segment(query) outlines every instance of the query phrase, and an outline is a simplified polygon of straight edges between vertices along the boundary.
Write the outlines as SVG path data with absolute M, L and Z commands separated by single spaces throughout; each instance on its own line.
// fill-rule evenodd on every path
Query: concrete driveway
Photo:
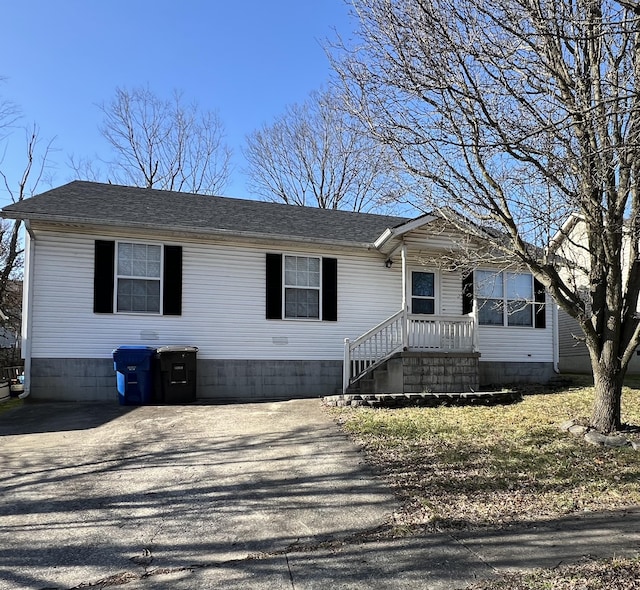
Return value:
M 222 575 L 237 560 L 282 552 L 305 543 L 339 539 L 375 528 L 388 520 L 396 505 L 388 489 L 368 470 L 359 451 L 342 435 L 315 399 L 264 404 L 121 407 L 115 404 L 30 403 L 0 415 L 1 472 L 0 535 L 0 589 L 43 589 L 126 583 L 126 589 L 136 587 L 149 571 L 179 577 L 181 572 L 211 566 Z M 291 587 L 288 572 L 282 568 L 276 573 L 284 587 Z M 271 579 L 269 586 L 278 587 L 280 581 Z M 177 587 L 177 579 L 165 587 Z
M 128 590 L 323 590 L 336 587 L 345 590 L 452 590 L 500 572 L 546 567 L 600 557 L 637 555 L 640 545 L 640 508 L 524 524 L 520 527 L 402 536 L 378 533 L 397 507 L 385 484 L 370 472 L 357 449 L 343 436 L 315 400 L 220 406 L 207 405 L 123 408 L 113 404 L 29 404 L 0 416 L 0 590 L 47 590 L 91 587 Z

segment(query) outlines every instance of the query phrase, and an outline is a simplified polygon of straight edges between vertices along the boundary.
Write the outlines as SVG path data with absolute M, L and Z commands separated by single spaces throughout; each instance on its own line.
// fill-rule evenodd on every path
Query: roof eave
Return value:
M 208 235 L 214 237 L 234 237 L 246 240 L 278 241 L 335 246 L 356 247 L 366 249 L 372 248 L 372 243 L 353 240 L 339 240 L 315 237 L 310 237 L 282 234 L 229 230 L 216 228 L 194 227 L 171 225 L 162 225 L 131 221 L 98 220 L 68 216 L 55 216 L 32 213 L 17 213 L 1 210 L 0 215 L 4 218 L 47 223 L 54 225 L 76 225 L 97 228 L 101 227 L 112 228 L 122 228 L 144 230 L 173 232 L 197 235 Z
M 573 230 L 579 222 L 584 221 L 584 215 L 577 213 L 571 213 L 551 239 L 548 246 L 549 253 L 554 253 L 562 244 L 566 238 Z
M 374 241 L 374 247 L 379 250 L 383 247 L 386 242 L 393 237 L 394 233 L 392 229 L 388 228 Z
M 374 242 L 374 247 L 384 254 L 388 254 L 395 250 L 405 234 L 430 223 L 436 219 L 436 215 L 426 214 L 414 219 L 410 220 L 403 224 L 393 228 L 387 228 Z

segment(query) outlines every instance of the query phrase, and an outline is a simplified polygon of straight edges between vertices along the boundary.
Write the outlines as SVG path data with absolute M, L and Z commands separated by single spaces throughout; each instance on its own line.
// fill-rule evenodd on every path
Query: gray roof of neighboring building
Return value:
M 66 223 L 130 227 L 204 233 L 286 238 L 298 240 L 363 243 L 371 244 L 388 228 L 392 228 L 407 222 L 408 218 L 297 206 L 268 202 L 121 186 L 83 181 L 73 182 L 2 208 L 2 216 L 10 218 Z

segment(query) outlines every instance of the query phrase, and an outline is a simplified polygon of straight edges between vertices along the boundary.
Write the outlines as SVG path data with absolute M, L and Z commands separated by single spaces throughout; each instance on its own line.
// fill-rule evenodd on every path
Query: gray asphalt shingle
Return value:
M 82 181 L 74 181 L 18 203 L 5 206 L 2 211 L 5 217 L 15 218 L 129 227 L 140 227 L 217 233 L 228 232 L 232 235 L 246 233 L 258 236 L 363 243 L 372 243 L 388 228 L 392 228 L 407 222 L 407 218 L 296 206 L 276 203 L 130 187 Z

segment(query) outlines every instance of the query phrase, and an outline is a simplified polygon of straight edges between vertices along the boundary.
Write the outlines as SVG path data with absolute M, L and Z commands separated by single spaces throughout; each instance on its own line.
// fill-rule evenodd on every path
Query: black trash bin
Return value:
M 197 354 L 198 348 L 194 346 L 164 346 L 157 349 L 155 353 L 154 386 L 155 400 L 160 403 L 173 404 L 188 403 L 196 400 Z
M 117 374 L 117 384 L 118 396 L 120 405 L 141 405 L 148 404 L 152 401 L 153 387 L 152 360 L 156 351 L 155 347 L 134 345 L 121 346 L 113 351 L 114 368 Z

